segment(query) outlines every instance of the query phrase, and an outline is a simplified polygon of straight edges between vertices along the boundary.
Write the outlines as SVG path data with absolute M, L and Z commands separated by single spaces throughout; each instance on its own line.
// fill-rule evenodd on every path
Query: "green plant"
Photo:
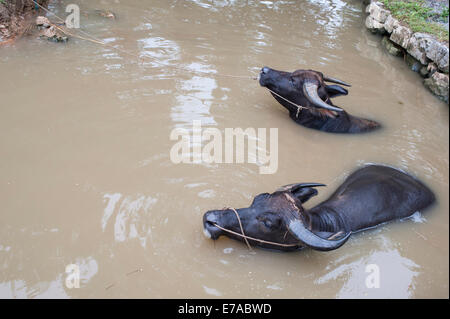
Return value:
M 444 19 L 449 17 L 449 7 L 447 7 L 442 11 L 441 15 L 442 19 L 443 17 Z
M 423 0 L 403 1 L 383 0 L 383 1 L 387 8 L 397 16 L 401 18 L 424 19 L 428 19 L 432 14 L 430 8 L 426 7 Z

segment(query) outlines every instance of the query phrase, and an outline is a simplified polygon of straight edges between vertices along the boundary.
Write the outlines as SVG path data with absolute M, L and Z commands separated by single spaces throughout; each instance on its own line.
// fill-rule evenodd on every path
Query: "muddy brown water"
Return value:
M 64 45 L 50 43 L 31 37 L 0 49 L 0 177 L 0 298 L 23 297 L 216 298 L 367 298 L 448 298 L 449 264 L 448 107 L 424 89 L 418 74 L 408 71 L 404 62 L 385 53 L 380 47 L 380 38 L 367 32 L 363 25 L 365 15 L 360 1 L 319 0 L 301 1 L 147 1 L 69 1 L 80 5 L 82 29 L 112 45 L 108 47 L 74 38 Z M 305 206 L 315 205 L 332 193 L 351 171 L 368 163 L 382 163 L 406 170 L 430 186 L 437 196 L 437 204 L 412 218 L 354 235 L 341 249 L 326 253 L 306 250 L 289 254 L 256 249 L 252 252 L 243 244 L 222 237 L 214 243 L 203 236 L 201 218 L 205 211 L 226 206 L 247 207 L 255 195 L 292 182 L 321 182 L 329 185 Z M 334 100 L 351 113 L 380 121 L 384 129 L 365 135 L 332 135 L 304 128 L 294 123 L 282 107 L 252 79 L 227 77 L 222 74 L 252 77 L 264 65 L 283 70 L 312 68 L 352 83 L 349 95 Z M 175 127 L 192 128 L 192 120 L 201 120 L 204 127 L 231 128 L 278 128 L 279 141 L 278 172 L 263 176 L 254 164 L 174 164 L 168 156 L 172 145 L 169 135 Z M 80 288 L 68 288 L 66 266 L 75 263 L 80 269 Z M 372 263 L 379 267 L 379 289 L 366 286 Z M 119 18 L 114 21 L 90 14 L 96 9 L 111 9 Z M 64 17 L 66 1 L 50 4 L 50 9 Z M 140 64 L 131 54 L 145 56 Z

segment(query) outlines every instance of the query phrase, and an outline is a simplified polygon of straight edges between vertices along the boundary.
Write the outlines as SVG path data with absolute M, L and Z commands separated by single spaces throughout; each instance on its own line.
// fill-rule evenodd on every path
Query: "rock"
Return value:
M 370 16 L 367 16 L 365 23 L 366 26 L 371 32 L 376 33 L 383 33 L 385 32 L 384 25 L 373 18 L 369 15 Z
M 55 36 L 47 38 L 48 41 L 55 42 L 64 42 L 64 43 L 68 41 L 68 38 L 65 36 L 55 35 Z
M 410 54 L 406 54 L 405 61 L 410 68 L 412 70 L 415 72 L 419 72 L 423 65 L 412 56 Z
M 384 9 L 384 5 L 380 2 L 373 2 L 366 8 L 366 12 L 370 13 L 370 15 L 373 19 L 382 24 L 384 23 L 390 14 L 389 10 Z
M 39 26 L 46 26 L 44 25 L 50 26 L 50 22 L 47 17 L 42 16 L 38 16 L 36 19 L 36 25 Z
M 51 38 L 55 36 L 56 36 L 56 31 L 54 27 L 52 26 L 48 28 L 43 31 L 42 36 L 49 38 Z
M 40 37 L 48 40 L 54 42 L 67 42 L 68 40 L 68 38 L 56 31 L 54 26 L 51 26 L 43 31 Z
M 449 75 L 438 72 L 435 72 L 431 77 L 424 80 L 424 85 L 428 88 L 435 94 L 448 103 L 449 101 Z
M 402 48 L 397 45 L 391 41 L 390 41 L 388 36 L 384 36 L 381 42 L 381 43 L 390 54 L 396 56 L 401 56 L 402 54 Z
M 107 18 L 112 19 L 116 19 L 116 16 L 112 11 L 108 10 L 95 10 L 96 13 L 101 16 Z
M 8 29 L 2 29 L 1 31 L 3 35 L 3 37 L 8 38 L 12 35 L 11 34 Z
M 434 40 L 430 45 L 426 53 L 427 57 L 435 62 L 439 69 L 446 73 L 450 72 L 449 71 L 449 49 L 445 44 L 440 42 L 436 40 Z
M 406 49 L 410 39 L 412 35 L 412 31 L 408 28 L 399 25 L 395 28 L 394 29 L 392 33 L 391 32 L 390 40 L 397 44 Z
M 428 75 L 428 70 L 427 66 L 422 66 L 419 71 L 419 73 L 422 77 L 426 78 Z
M 110 12 L 106 12 L 103 16 L 102 14 L 103 17 L 112 19 L 116 19 L 116 17 L 114 13 Z
M 436 72 L 437 72 L 438 68 L 436 64 L 434 62 L 430 62 L 432 63 L 429 63 L 427 67 L 427 71 L 430 77 L 431 76 Z
M 392 17 L 392 15 L 389 15 L 384 23 L 384 27 L 385 29 L 388 33 L 392 33 L 394 29 L 401 25 L 400 24 L 398 20 Z
M 65 36 L 58 35 L 56 36 L 52 37 L 54 38 L 49 38 L 50 41 L 57 42 L 64 42 L 64 43 L 68 41 L 68 38 Z
M 428 64 L 427 52 L 428 52 L 431 46 L 436 40 L 431 36 L 427 34 L 423 33 L 414 33 L 410 38 L 407 47 L 407 52 L 423 64 Z

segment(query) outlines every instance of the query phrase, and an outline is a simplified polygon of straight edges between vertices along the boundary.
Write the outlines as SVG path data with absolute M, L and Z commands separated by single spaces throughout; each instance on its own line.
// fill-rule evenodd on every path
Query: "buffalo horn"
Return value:
M 319 96 L 317 92 L 318 88 L 318 85 L 312 82 L 308 81 L 304 83 L 303 87 L 303 91 L 308 100 L 315 106 L 317 107 L 339 112 L 343 111 L 341 108 L 335 107 L 324 102 Z
M 290 184 L 282 186 L 276 190 L 279 191 L 289 191 L 293 192 L 299 189 L 309 187 L 317 187 L 326 186 L 325 184 L 317 183 L 293 183 L 295 184 Z
M 341 80 L 325 76 L 323 76 L 323 80 L 325 81 L 334 83 L 343 85 L 349 87 L 351 87 L 351 85 Z
M 316 250 L 323 251 L 328 251 L 336 249 L 343 245 L 347 241 L 351 234 L 351 232 L 347 232 L 343 238 L 335 240 L 329 240 L 318 236 L 308 229 L 300 219 L 296 218 L 289 223 L 288 229 L 291 234 L 307 246 Z

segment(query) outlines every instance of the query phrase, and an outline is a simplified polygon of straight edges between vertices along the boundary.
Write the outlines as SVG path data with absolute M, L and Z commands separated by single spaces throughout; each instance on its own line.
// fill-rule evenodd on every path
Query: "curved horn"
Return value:
M 336 240 L 329 240 L 318 236 L 311 231 L 307 229 L 303 223 L 300 219 L 295 219 L 290 222 L 288 228 L 289 232 L 300 241 L 307 246 L 320 251 L 328 251 L 336 249 L 343 245 L 347 241 L 351 234 L 351 232 L 346 233 L 344 237 L 340 239 Z
M 343 85 L 349 87 L 351 87 L 351 85 L 341 80 L 325 76 L 323 76 L 323 80 L 325 81 L 334 83 Z
M 343 111 L 341 108 L 335 107 L 324 102 L 319 96 L 317 92 L 318 88 L 318 85 L 309 81 L 306 81 L 303 85 L 303 92 L 307 98 L 311 103 L 317 107 L 339 112 Z
M 317 187 L 326 186 L 325 184 L 317 183 L 292 183 L 294 184 L 290 184 L 282 186 L 275 191 L 294 191 L 302 188 L 309 187 Z

